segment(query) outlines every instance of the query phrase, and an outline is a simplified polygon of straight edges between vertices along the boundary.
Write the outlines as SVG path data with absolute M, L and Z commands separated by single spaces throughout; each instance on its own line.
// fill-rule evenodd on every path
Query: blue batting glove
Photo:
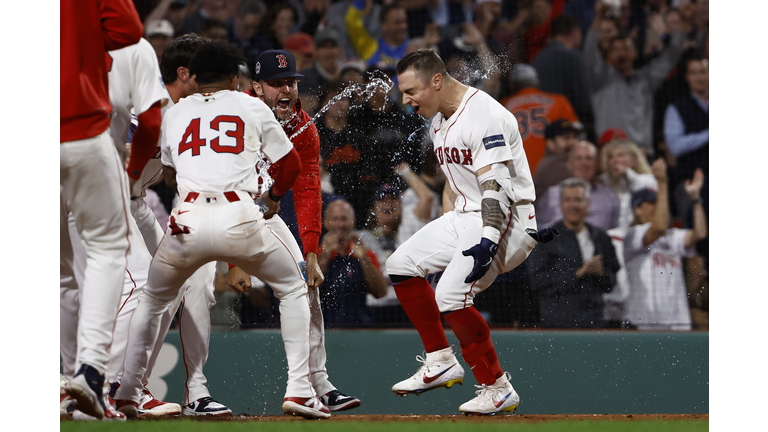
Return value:
M 461 253 L 465 256 L 472 256 L 474 260 L 474 265 L 472 270 L 465 280 L 465 283 L 471 283 L 478 280 L 484 276 L 489 269 L 498 250 L 498 244 L 497 244 L 486 238 L 482 238 L 480 243 Z

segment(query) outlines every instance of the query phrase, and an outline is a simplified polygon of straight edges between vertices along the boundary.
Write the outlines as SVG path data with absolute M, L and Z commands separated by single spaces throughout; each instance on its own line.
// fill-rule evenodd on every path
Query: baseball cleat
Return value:
M 101 419 L 101 421 L 126 421 L 127 417 L 126 414 L 115 409 L 115 407 L 108 402 L 105 401 L 105 407 L 106 409 L 104 415 Z M 89 415 L 75 408 L 72 412 L 72 417 L 74 420 L 95 421 L 100 420 L 95 417 Z M 108 398 L 105 395 L 104 399 Z
M 360 400 L 355 397 L 345 395 L 337 390 L 333 390 L 320 398 L 324 405 L 328 407 L 331 412 L 336 411 L 342 411 L 352 409 L 360 406 L 361 404 Z
M 520 400 L 519 396 L 512 386 L 509 382 L 509 375 L 506 371 L 502 376 L 497 379 L 495 383 L 489 386 L 483 385 L 475 386 L 481 389 L 475 392 L 478 396 L 460 406 L 459 409 L 464 415 L 485 415 L 508 414 L 514 414 L 519 404 Z
M 227 407 L 215 400 L 212 397 L 208 396 L 199 399 L 183 407 L 182 415 L 193 416 L 218 415 L 231 415 L 232 411 Z
M 283 414 L 299 415 L 307 419 L 326 419 L 331 417 L 330 409 L 322 403 L 318 397 L 305 398 L 293 397 L 286 397 L 282 406 Z
M 413 376 L 394 385 L 392 388 L 393 394 L 405 397 L 410 393 L 418 395 L 426 391 L 432 390 L 436 388 L 443 387 L 450 389 L 454 384 L 463 384 L 464 371 L 463 367 L 459 364 L 453 352 L 451 347 L 430 353 L 426 353 L 426 359 L 421 356 L 416 356 L 417 360 L 424 363 Z
M 161 401 L 155 398 L 148 389 L 144 386 L 138 407 L 138 412 L 139 416 L 165 416 L 180 415 L 182 411 L 180 404 Z
M 138 418 L 139 415 L 138 404 L 139 403 L 128 400 L 115 400 L 115 406 L 118 412 L 123 413 L 127 418 L 134 419 Z
M 62 374 L 60 374 L 60 416 L 68 416 L 72 410 L 72 406 L 75 402 L 74 399 L 69 396 L 66 391 L 65 386 L 68 381 L 66 377 Z
M 104 402 L 103 393 L 104 378 L 96 369 L 89 365 L 83 363 L 75 376 L 69 382 L 64 385 L 66 393 L 75 400 L 75 405 L 76 409 L 97 419 L 102 419 L 106 410 L 106 406 Z

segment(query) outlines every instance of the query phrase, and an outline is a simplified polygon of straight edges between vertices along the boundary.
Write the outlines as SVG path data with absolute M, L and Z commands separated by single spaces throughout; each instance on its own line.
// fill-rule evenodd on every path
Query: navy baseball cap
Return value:
M 585 129 L 581 123 L 577 121 L 571 121 L 564 119 L 559 119 L 546 126 L 545 135 L 547 139 L 552 139 L 567 132 L 574 132 L 583 133 Z
M 295 57 L 288 51 L 284 50 L 269 50 L 261 53 L 257 59 L 255 66 L 255 73 L 254 80 L 268 80 L 293 77 L 298 78 L 304 77 L 296 71 Z
M 655 203 L 657 199 L 657 192 L 650 188 L 642 188 L 632 193 L 631 198 L 632 207 L 635 208 L 640 206 L 644 203 Z

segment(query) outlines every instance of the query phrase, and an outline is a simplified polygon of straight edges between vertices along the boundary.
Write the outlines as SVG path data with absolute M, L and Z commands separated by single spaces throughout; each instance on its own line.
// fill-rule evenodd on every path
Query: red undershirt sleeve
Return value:
M 133 179 L 138 179 L 141 175 L 144 168 L 154 153 L 159 141 L 162 119 L 160 103 L 159 101 L 154 104 L 146 111 L 137 116 L 138 124 L 133 136 L 130 159 L 127 171 L 128 176 Z

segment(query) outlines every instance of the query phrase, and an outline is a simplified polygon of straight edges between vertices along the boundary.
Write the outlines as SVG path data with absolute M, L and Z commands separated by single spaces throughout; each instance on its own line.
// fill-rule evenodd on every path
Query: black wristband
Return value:
M 282 198 L 282 196 L 278 197 L 273 193 L 273 190 L 271 186 L 268 191 L 268 195 L 271 200 L 275 202 L 279 202 Z
M 695 200 L 693 200 L 690 202 L 690 206 L 692 206 L 698 203 L 701 203 L 701 199 L 699 198 Z

